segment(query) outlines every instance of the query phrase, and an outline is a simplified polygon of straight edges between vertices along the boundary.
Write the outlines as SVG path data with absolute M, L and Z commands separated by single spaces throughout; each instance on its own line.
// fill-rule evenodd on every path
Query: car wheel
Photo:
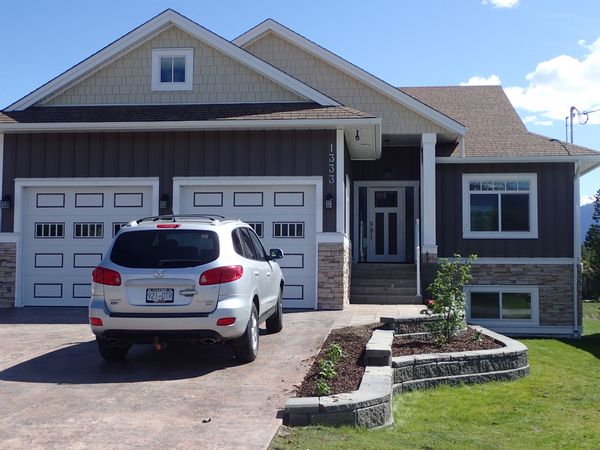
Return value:
M 255 306 L 253 305 L 246 329 L 243 335 L 232 342 L 233 351 L 236 358 L 241 362 L 248 363 L 253 361 L 257 358 L 259 339 L 258 314 Z
M 280 289 L 277 301 L 276 310 L 266 321 L 266 328 L 269 333 L 277 333 L 281 331 L 283 327 L 283 316 L 282 297 L 282 293 Z
M 96 338 L 97 343 L 100 354 L 105 360 L 110 361 L 121 361 L 125 359 L 130 347 L 131 346 L 109 346 L 104 343 L 102 339 Z

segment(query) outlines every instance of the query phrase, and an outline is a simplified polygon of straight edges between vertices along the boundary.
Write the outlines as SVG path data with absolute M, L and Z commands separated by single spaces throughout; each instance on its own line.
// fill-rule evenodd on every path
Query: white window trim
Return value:
M 158 49 L 152 49 L 152 80 L 151 85 L 152 91 L 187 91 L 192 90 L 193 84 L 193 48 L 160 48 Z M 185 82 L 160 82 L 160 61 L 161 57 L 185 57 Z
M 515 173 L 509 174 L 505 173 L 479 174 L 463 174 L 462 183 L 462 208 L 463 230 L 463 238 L 468 239 L 538 239 L 538 212 L 537 189 L 537 174 L 533 173 Z M 529 217 L 530 231 L 471 231 L 470 226 L 470 181 L 487 181 L 489 180 L 522 181 L 529 181 Z M 489 193 L 499 193 L 503 191 L 489 191 Z M 499 221 L 500 217 L 501 211 L 499 211 Z
M 471 285 L 463 287 L 466 295 L 466 318 L 468 323 L 479 325 L 486 327 L 492 327 L 500 325 L 505 326 L 539 326 L 539 287 L 534 285 Z M 531 295 L 531 319 L 526 320 L 510 319 L 471 319 L 471 292 L 482 293 L 488 292 L 495 293 L 527 293 Z

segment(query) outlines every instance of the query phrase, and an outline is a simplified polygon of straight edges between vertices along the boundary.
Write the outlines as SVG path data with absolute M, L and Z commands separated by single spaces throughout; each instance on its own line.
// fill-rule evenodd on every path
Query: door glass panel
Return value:
M 388 213 L 388 236 L 389 234 L 388 241 L 388 255 L 397 255 L 397 238 L 398 240 L 397 231 L 397 213 Z
M 375 228 L 375 249 L 377 255 L 384 255 L 384 213 L 376 213 Z
M 394 208 L 398 206 L 398 191 L 375 191 L 375 207 L 392 207 Z

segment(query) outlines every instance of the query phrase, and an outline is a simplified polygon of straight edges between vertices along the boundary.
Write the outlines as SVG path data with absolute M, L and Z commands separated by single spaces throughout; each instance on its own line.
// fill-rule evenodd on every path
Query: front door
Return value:
M 368 222 L 367 226 L 368 260 L 374 262 L 402 262 L 406 260 L 405 249 L 405 187 L 385 187 L 381 188 L 369 187 L 367 198 L 367 211 Z

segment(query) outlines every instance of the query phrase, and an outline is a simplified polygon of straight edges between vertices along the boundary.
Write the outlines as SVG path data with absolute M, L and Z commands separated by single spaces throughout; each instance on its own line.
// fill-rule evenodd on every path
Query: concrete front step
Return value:
M 360 295 L 364 294 L 371 295 L 416 295 L 416 288 L 414 283 L 410 286 L 405 287 L 389 286 L 356 286 L 353 282 L 351 289 L 351 296 L 356 295 Z
M 369 287 L 375 287 L 379 286 L 384 287 L 414 287 L 416 284 L 416 278 L 407 279 L 390 279 L 368 278 L 359 278 L 353 276 L 351 280 L 352 286 Z
M 395 304 L 422 304 L 421 296 L 411 295 L 381 295 L 362 294 L 358 295 L 350 295 L 350 304 L 384 304 L 388 305 Z
M 409 279 L 416 280 L 416 272 L 402 271 L 398 271 L 383 270 L 379 271 L 372 271 L 367 272 L 359 271 L 352 271 L 352 278 L 366 278 L 389 279 Z

